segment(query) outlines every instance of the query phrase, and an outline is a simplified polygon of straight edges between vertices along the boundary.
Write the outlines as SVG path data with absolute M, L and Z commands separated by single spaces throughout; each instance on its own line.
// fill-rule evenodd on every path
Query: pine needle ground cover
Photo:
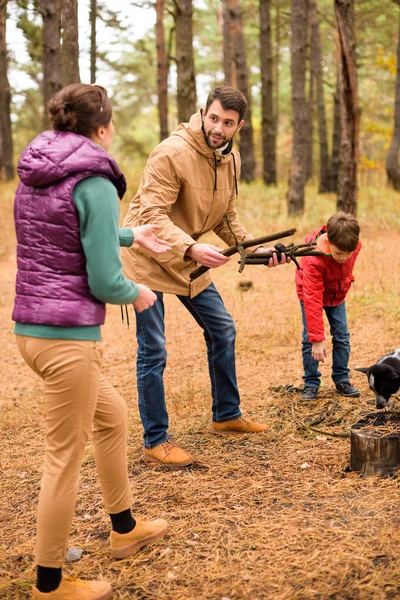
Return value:
M 398 197 L 387 192 L 386 209 L 378 208 L 378 192 L 363 190 L 360 211 L 363 247 L 355 269 L 356 282 L 347 300 L 352 349 L 351 380 L 361 391 L 361 399 L 346 399 L 336 394 L 331 378 L 330 342 L 318 401 L 304 404 L 294 388 L 301 386 L 301 317 L 294 285 L 294 264 L 274 269 L 250 266 L 239 276 L 235 257 L 227 266 L 215 271 L 214 280 L 237 326 L 237 370 L 243 410 L 250 416 L 268 423 L 269 431 L 261 435 L 220 436 L 210 432 L 210 391 L 204 342 L 199 328 L 175 297 L 166 297 L 166 319 L 168 362 L 165 379 L 171 434 L 198 459 L 194 467 L 177 471 L 148 468 L 142 460 L 141 424 L 138 416 L 135 373 L 136 340 L 133 314 L 129 331 L 121 324 L 119 307 L 110 307 L 103 331 L 105 373 L 129 406 L 129 467 L 135 499 L 134 514 L 169 520 L 169 536 L 131 558 L 116 562 L 108 554 L 109 520 L 103 508 L 94 466 L 93 447 L 88 443 L 81 479 L 78 502 L 69 544 L 85 551 L 80 561 L 66 565 L 66 572 L 84 578 L 106 578 L 114 584 L 116 598 L 137 600 L 312 600 L 378 600 L 400 597 L 400 480 L 396 478 L 362 477 L 349 471 L 349 427 L 375 408 L 365 375 L 354 371 L 354 366 L 366 366 L 400 345 Z M 1 244 L 2 291 L 0 309 L 3 326 L 0 333 L 1 440 L 0 551 L 0 599 L 17 600 L 29 598 L 34 575 L 33 556 L 37 499 L 41 475 L 44 430 L 42 384 L 21 359 L 15 345 L 11 321 L 15 268 L 10 195 L 2 194 L 1 214 L 4 225 Z M 294 221 L 286 218 L 282 191 L 265 192 L 255 186 L 246 188 L 239 206 L 243 221 L 256 236 L 296 226 L 298 242 L 334 212 L 334 197 L 312 197 L 305 217 Z M 254 285 L 247 291 L 241 291 L 237 282 L 251 280 Z

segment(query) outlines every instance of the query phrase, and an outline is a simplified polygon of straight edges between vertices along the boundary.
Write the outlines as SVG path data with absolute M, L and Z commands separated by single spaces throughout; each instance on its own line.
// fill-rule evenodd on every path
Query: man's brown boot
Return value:
M 144 459 L 147 464 L 152 466 L 159 465 L 168 466 L 174 468 L 179 468 L 191 465 L 194 461 L 193 457 L 181 448 L 171 441 L 166 441 L 151 449 L 145 448 L 144 451 Z
M 266 431 L 269 427 L 267 425 L 253 421 L 246 417 L 242 415 L 236 419 L 222 422 L 212 422 L 211 426 L 213 431 L 217 433 L 257 433 Z
M 138 518 L 135 526 L 133 530 L 125 534 L 121 534 L 111 530 L 110 539 L 110 551 L 113 558 L 121 559 L 133 555 L 146 545 L 152 543 L 166 534 L 168 530 L 168 523 L 163 519 L 158 519 L 150 521 L 145 521 Z
M 48 593 L 42 593 L 35 587 L 33 587 L 32 594 L 32 600 L 107 600 L 111 598 L 113 594 L 110 584 L 104 581 L 87 581 L 69 577 L 63 577 L 59 586 L 56 590 Z

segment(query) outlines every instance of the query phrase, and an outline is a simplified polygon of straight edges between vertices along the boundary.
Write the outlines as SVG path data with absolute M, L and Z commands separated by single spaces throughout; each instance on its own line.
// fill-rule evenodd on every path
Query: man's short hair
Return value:
M 208 96 L 206 104 L 205 111 L 207 113 L 210 106 L 217 99 L 221 104 L 224 110 L 236 110 L 239 114 L 239 122 L 243 120 L 248 104 L 247 99 L 241 91 L 235 88 L 228 86 L 218 86 L 213 89 Z
M 335 246 L 340 250 L 344 252 L 353 252 L 357 247 L 359 239 L 360 227 L 355 217 L 350 213 L 340 211 L 331 216 L 327 223 L 327 235 L 329 243 Z

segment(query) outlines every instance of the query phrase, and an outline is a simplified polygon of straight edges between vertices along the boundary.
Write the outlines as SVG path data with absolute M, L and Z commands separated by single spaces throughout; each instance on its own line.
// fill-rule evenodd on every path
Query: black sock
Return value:
M 122 534 L 128 533 L 134 529 L 136 522 L 131 513 L 131 509 L 126 510 L 116 514 L 110 514 L 112 525 L 112 529 L 116 532 Z
M 62 575 L 62 568 L 52 568 L 44 567 L 37 565 L 37 581 L 36 586 L 39 591 L 43 593 L 48 593 L 53 591 L 57 589 L 61 583 Z

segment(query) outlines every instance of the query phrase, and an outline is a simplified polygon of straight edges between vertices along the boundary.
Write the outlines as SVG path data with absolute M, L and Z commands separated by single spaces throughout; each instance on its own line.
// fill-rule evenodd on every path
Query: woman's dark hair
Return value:
M 51 99 L 48 105 L 50 120 L 53 129 L 59 131 L 70 131 L 90 138 L 100 126 L 108 126 L 112 118 L 112 106 L 107 94 L 106 89 L 95 84 L 91 85 L 78 83 L 69 85 L 62 89 Z
M 210 106 L 217 99 L 221 104 L 224 110 L 234 110 L 238 112 L 239 116 L 238 123 L 243 120 L 248 103 L 246 98 L 240 90 L 229 86 L 218 86 L 211 91 L 206 102 L 205 113 L 207 113 Z

